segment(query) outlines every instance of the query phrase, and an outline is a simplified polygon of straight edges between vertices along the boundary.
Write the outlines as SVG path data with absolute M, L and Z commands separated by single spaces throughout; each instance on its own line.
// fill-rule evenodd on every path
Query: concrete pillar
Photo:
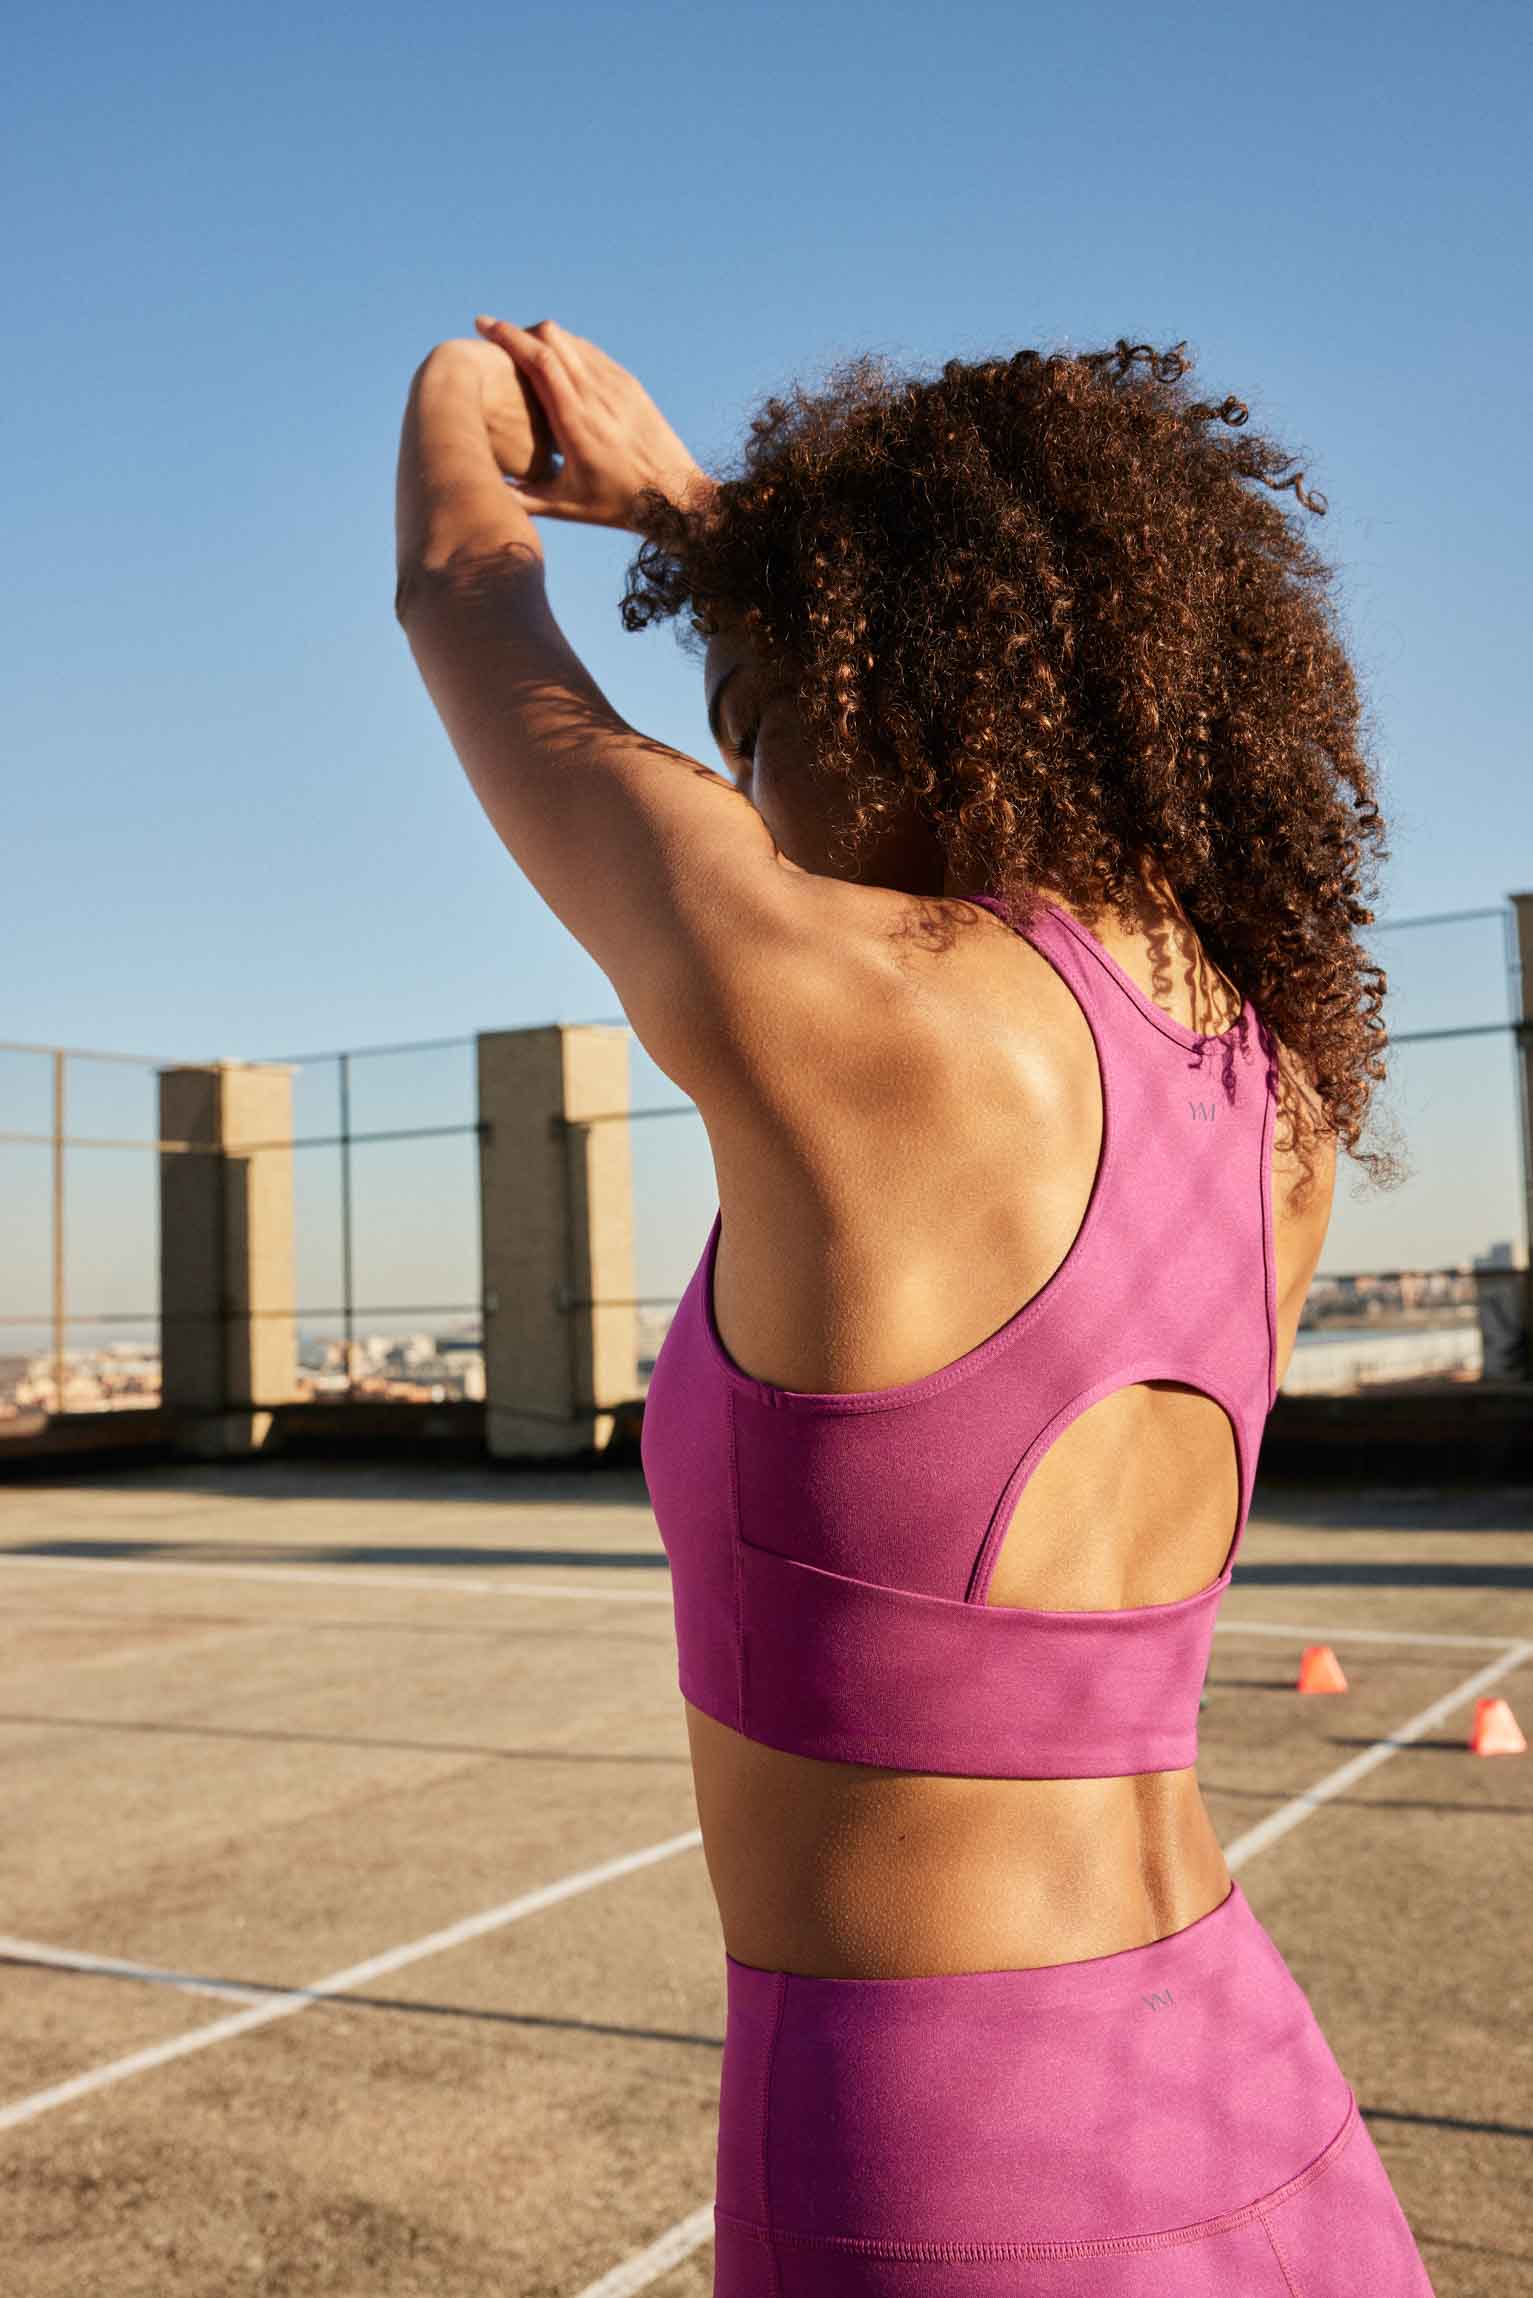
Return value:
M 634 1271 L 628 1029 L 619 1025 L 556 1025 L 481 1033 L 477 1041 L 487 1449 L 496 1457 L 547 1457 L 605 1448 L 613 1433 L 614 1407 L 639 1395 Z
M 199 1458 L 256 1450 L 268 1439 L 273 1407 L 297 1395 L 291 1068 L 287 1065 L 220 1063 L 167 1069 L 159 1073 L 159 1138 L 190 1147 L 160 1151 L 160 1283 L 162 1314 L 162 1402 L 180 1448 Z
M 1525 1239 L 1527 1247 L 1523 1292 L 1523 1351 L 1528 1372 L 1533 1375 L 1533 890 L 1509 896 L 1514 910 L 1520 968 L 1518 993 L 1513 1014 L 1520 1023 L 1517 1058 L 1521 1112 L 1521 1148 Z

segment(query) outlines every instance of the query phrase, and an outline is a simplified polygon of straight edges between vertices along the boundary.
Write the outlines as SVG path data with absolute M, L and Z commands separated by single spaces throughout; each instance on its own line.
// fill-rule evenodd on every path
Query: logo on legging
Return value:
M 1142 1999 L 1153 2011 L 1173 2005 L 1174 1998 L 1171 1990 L 1169 1988 L 1143 1995 Z
M 1215 1102 L 1188 1101 L 1188 1107 L 1194 1121 L 1202 1120 L 1212 1122 L 1215 1116 Z

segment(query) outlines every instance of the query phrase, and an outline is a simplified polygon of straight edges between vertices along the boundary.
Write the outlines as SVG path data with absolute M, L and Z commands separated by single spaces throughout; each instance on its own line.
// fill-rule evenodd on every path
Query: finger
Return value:
M 537 480 L 523 479 L 507 480 L 507 490 L 527 509 L 537 515 L 549 517 L 580 518 L 585 516 L 578 502 L 579 489 L 577 478 L 566 462 L 552 472 L 541 475 Z
M 533 327 L 516 331 L 545 354 L 548 369 L 565 377 L 573 384 L 579 384 L 583 377 L 583 364 L 573 350 L 573 338 L 555 322 L 546 320 L 539 322 Z
M 506 351 L 529 378 L 554 431 L 556 447 L 563 455 L 580 422 L 580 392 L 578 382 L 560 355 L 558 348 L 530 330 L 481 315 L 475 322 L 485 336 Z
M 576 509 L 567 504 L 552 500 L 528 496 L 521 487 L 512 489 L 530 515 L 576 523 L 589 524 L 589 520 Z
M 529 331 L 550 344 L 581 382 L 584 405 L 597 404 L 610 415 L 618 412 L 621 406 L 621 389 L 632 380 L 623 369 L 594 343 L 551 320 L 543 320 Z
M 572 369 L 581 372 L 590 372 L 593 365 L 591 355 L 595 349 L 588 341 L 553 320 L 544 320 L 528 331 L 551 345 Z
M 547 499 L 524 485 L 519 483 L 508 487 L 507 492 L 514 496 L 529 514 L 540 516 L 555 516 L 557 512 Z
M 553 344 L 571 368 L 582 369 L 594 376 L 621 375 L 627 373 L 599 345 L 553 320 L 541 320 L 523 332 Z M 482 317 L 475 324 L 491 329 L 503 323 Z
M 619 414 L 625 403 L 625 396 L 635 389 L 635 380 L 627 369 L 595 343 L 560 327 L 555 339 L 558 347 L 573 364 L 579 363 L 588 394 L 610 414 Z M 540 323 L 552 330 L 557 323 Z
M 619 411 L 618 386 L 628 379 L 625 372 L 594 344 L 549 319 L 523 332 L 549 344 L 580 382 L 582 405 L 587 412 L 594 403 L 610 416 Z M 493 330 L 503 323 L 479 318 L 475 324 L 494 341 Z
M 507 488 L 532 515 L 586 524 L 590 523 L 590 514 L 574 496 L 566 496 L 517 483 Z

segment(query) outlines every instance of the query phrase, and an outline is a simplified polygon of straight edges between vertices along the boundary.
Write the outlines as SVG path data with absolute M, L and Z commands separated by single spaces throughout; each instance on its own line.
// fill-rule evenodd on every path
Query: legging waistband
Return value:
M 727 1957 L 728 2022 L 722 2078 L 718 2205 L 728 2219 L 800 2241 L 850 2243 L 1077 2244 L 1216 2222 L 1285 2186 L 1337 2139 L 1354 2097 L 1296 1980 L 1235 1882 L 1220 1904 L 1176 1933 L 1144 1945 L 1067 1964 L 914 1977 L 841 1979 L 773 1972 Z

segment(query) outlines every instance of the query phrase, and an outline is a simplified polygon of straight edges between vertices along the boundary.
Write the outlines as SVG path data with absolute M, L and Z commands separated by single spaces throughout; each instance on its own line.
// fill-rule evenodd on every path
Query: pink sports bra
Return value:
M 653 1367 L 642 1425 L 641 1462 L 672 1575 L 679 1686 L 687 1701 L 749 1738 L 791 1753 L 899 1769 L 987 1777 L 1113 1776 L 1188 1767 L 1196 1761 L 1198 1707 L 1215 1621 L 1249 1511 L 1262 1431 L 1275 1394 L 1276 1304 L 1269 1161 L 1277 1078 L 1274 1043 L 1249 998 L 1229 1031 L 1198 1034 L 1164 1013 L 1085 927 L 1051 903 L 1022 931 L 1076 994 L 1096 1043 L 1103 1103 L 1103 1139 L 1090 1200 L 1069 1253 L 1042 1288 L 996 1332 L 953 1363 L 906 1385 L 852 1393 L 794 1392 L 746 1375 L 725 1352 L 712 1311 L 718 1216 Z M 1156 1378 L 1192 1385 L 1224 1407 L 1236 1435 L 1240 1501 L 1234 1536 L 1217 1580 L 1179 1601 L 1107 1611 L 1055 1611 L 986 1604 L 987 1582 L 1019 1495 L 1049 1447 L 1079 1414 L 1115 1388 Z M 979 901 L 1011 924 L 1003 896 Z

